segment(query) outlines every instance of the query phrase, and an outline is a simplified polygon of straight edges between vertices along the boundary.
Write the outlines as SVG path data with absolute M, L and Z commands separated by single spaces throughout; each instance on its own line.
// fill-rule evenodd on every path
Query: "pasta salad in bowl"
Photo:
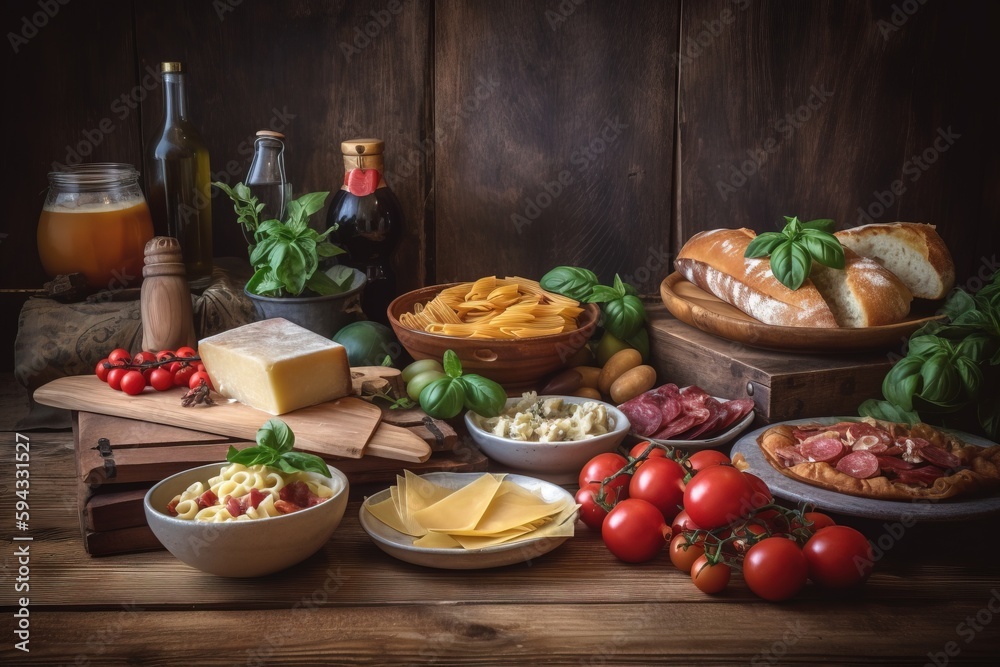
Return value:
M 322 548 L 337 528 L 346 509 L 349 485 L 346 476 L 336 468 L 329 468 L 330 476 L 308 471 L 288 472 L 262 464 L 247 464 L 227 461 L 202 466 L 173 475 L 153 486 L 144 497 L 144 511 L 151 530 L 164 547 L 182 562 L 210 574 L 228 577 L 256 577 L 283 570 L 304 560 Z

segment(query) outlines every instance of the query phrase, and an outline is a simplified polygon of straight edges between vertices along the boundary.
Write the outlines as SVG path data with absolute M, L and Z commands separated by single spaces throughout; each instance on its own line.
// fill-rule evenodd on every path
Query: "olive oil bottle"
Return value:
M 164 120 L 163 127 L 153 147 L 149 172 L 150 209 L 157 232 L 179 240 L 188 282 L 193 289 L 204 288 L 210 282 L 212 267 L 211 180 L 208 148 L 188 116 L 184 72 L 180 62 L 163 62 L 161 66 L 164 98 Z

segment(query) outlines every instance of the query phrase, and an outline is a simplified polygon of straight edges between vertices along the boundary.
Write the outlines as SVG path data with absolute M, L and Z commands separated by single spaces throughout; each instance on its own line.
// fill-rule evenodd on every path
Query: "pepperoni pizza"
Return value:
M 764 431 L 757 441 L 766 459 L 780 472 L 791 478 L 823 488 L 856 496 L 887 500 L 941 499 L 982 495 L 1000 490 L 1000 446 L 982 447 L 967 444 L 949 434 L 922 423 L 910 426 L 865 418 L 860 421 L 845 421 L 829 425 L 818 424 L 778 425 Z

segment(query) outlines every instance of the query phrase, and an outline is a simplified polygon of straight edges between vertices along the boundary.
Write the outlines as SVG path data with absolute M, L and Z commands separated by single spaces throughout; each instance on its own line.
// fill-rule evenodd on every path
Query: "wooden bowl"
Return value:
M 431 358 L 441 360 L 445 351 L 451 349 L 459 356 L 464 372 L 476 373 L 493 380 L 508 388 L 528 386 L 565 367 L 569 359 L 584 346 L 591 337 L 597 325 L 599 310 L 596 304 L 587 304 L 578 319 L 578 329 L 559 334 L 516 339 L 472 339 L 434 334 L 407 328 L 400 324 L 399 318 L 403 313 L 412 312 L 416 303 L 424 304 L 431 300 L 442 290 L 460 283 L 425 287 L 402 295 L 391 302 L 387 310 L 389 322 L 401 344 L 415 360 Z

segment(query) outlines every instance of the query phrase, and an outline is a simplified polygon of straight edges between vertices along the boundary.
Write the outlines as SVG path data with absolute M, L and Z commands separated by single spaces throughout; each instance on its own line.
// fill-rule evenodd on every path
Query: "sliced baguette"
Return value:
M 743 256 L 747 246 L 756 235 L 752 230 L 744 229 L 719 229 L 701 232 L 695 235 L 684 245 L 675 261 L 675 267 L 686 279 L 758 320 L 772 325 L 810 327 L 838 327 L 837 322 L 827 303 L 811 281 L 807 280 L 798 290 L 790 290 L 773 277 L 768 259 L 748 259 Z
M 903 281 L 915 297 L 930 299 L 943 299 L 955 284 L 955 272 L 953 260 L 945 244 L 932 225 L 916 223 L 875 223 L 837 232 L 836 236 L 844 246 L 865 257 L 874 258 Z
M 901 321 L 909 312 L 912 296 L 910 291 L 901 279 L 873 259 L 860 256 L 848 247 L 844 247 L 845 257 L 845 270 L 834 269 L 813 262 L 810 278 L 830 307 L 839 327 L 867 327 L 891 324 Z

